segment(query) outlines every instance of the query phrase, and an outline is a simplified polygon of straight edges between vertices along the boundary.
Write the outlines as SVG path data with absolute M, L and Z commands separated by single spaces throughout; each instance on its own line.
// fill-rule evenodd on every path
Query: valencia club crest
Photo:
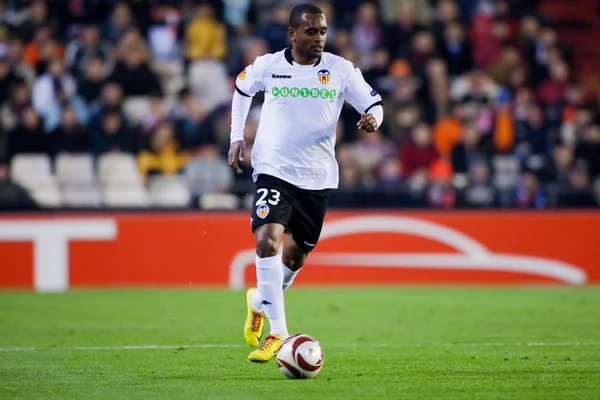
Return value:
M 329 82 L 331 75 L 329 71 L 325 69 L 323 69 L 318 72 L 318 80 L 324 85 L 325 85 Z

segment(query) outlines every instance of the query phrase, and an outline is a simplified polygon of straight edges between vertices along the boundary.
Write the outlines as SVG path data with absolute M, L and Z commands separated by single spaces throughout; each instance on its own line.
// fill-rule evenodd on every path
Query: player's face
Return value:
M 317 58 L 322 55 L 326 41 L 327 35 L 327 24 L 324 14 L 304 14 L 302 24 L 296 29 L 290 31 L 291 39 L 299 52 L 308 58 Z

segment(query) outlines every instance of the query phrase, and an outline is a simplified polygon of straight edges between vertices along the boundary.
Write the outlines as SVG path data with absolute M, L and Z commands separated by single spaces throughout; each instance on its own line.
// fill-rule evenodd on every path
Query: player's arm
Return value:
M 344 92 L 346 100 L 362 115 L 357 124 L 358 128 L 367 132 L 374 132 L 380 127 L 383 120 L 383 104 L 381 96 L 365 81 L 361 72 L 356 66 L 352 65 L 348 72 L 349 76 Z
M 229 166 L 238 174 L 243 173 L 238 163 L 244 159 L 245 147 L 244 132 L 246 120 L 251 106 L 253 96 L 259 91 L 264 90 L 264 86 L 262 78 L 264 61 L 259 57 L 239 74 L 236 80 L 231 109 L 231 121 L 230 148 L 228 155 Z

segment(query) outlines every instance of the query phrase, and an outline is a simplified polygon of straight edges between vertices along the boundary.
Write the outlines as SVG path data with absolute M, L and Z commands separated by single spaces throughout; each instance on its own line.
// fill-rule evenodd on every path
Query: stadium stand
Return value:
M 366 79 L 384 98 L 385 120 L 377 135 L 364 135 L 354 129 L 358 114 L 349 106 L 344 107 L 339 124 L 337 151 L 341 178 L 340 191 L 331 198 L 332 207 L 529 208 L 600 207 L 600 54 L 597 44 L 600 14 L 597 1 L 525 0 L 381 0 L 375 1 L 321 0 L 313 2 L 325 11 L 330 29 L 326 50 L 347 58 L 360 67 Z M 248 207 L 248 193 L 252 190 L 251 167 L 247 160 L 239 177 L 227 168 L 226 156 L 229 142 L 229 108 L 235 76 L 258 55 L 279 50 L 287 45 L 287 17 L 296 0 L 244 0 L 233 2 L 218 0 L 141 0 L 134 2 L 110 0 L 0 1 L 0 166 L 10 168 L 5 180 L 26 189 L 41 208 L 177 208 L 232 209 Z M 247 151 L 249 156 L 256 131 L 262 98 L 257 95 L 246 128 Z M 13 190 L 11 185 L 0 185 L 0 190 Z

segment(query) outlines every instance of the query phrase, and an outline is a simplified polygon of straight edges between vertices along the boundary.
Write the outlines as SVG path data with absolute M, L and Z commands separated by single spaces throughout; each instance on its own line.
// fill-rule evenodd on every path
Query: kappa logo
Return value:
M 270 211 L 270 209 L 268 205 L 266 204 L 262 204 L 257 207 L 256 212 L 257 216 L 262 219 L 266 218 Z
M 290 79 L 292 78 L 291 75 L 272 74 L 272 78 L 275 79 Z
M 331 73 L 327 70 L 325 69 L 318 71 L 318 80 L 324 85 L 325 85 L 329 82 L 331 77 Z

